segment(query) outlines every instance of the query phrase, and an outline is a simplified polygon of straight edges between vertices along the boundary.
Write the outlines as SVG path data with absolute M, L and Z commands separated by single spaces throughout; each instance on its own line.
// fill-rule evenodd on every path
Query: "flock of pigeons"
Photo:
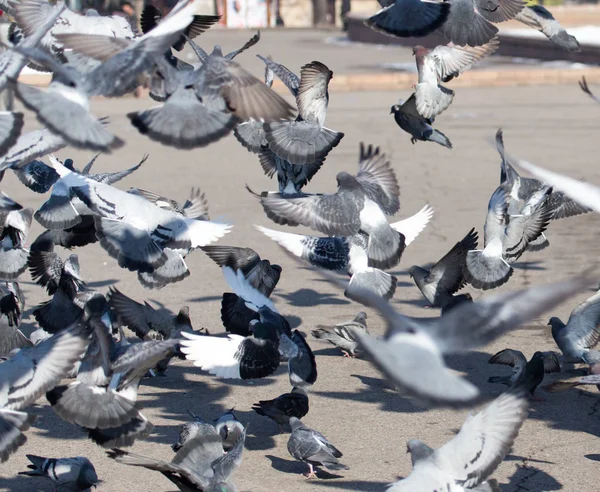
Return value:
M 348 284 L 326 274 L 330 281 L 342 285 L 346 296 L 378 311 L 389 326 L 383 338 L 370 336 L 364 311 L 345 324 L 317 327 L 311 335 L 339 347 L 346 357 L 364 353 L 397 388 L 434 406 L 471 407 L 483 400 L 479 389 L 446 367 L 443 355 L 478 349 L 591 285 L 588 276 L 474 300 L 461 288 L 494 289 L 510 280 L 513 264 L 526 251 L 537 252 L 551 245 L 545 233 L 552 221 L 600 209 L 600 189 L 507 157 L 500 129 L 495 140 L 501 160 L 501 180 L 490 197 L 482 250 L 474 228 L 432 267 L 411 266 L 409 274 L 431 307 L 441 308 L 441 317 L 426 319 L 406 318 L 389 304 L 398 279 L 385 271 L 397 267 L 404 251 L 427 225 L 434 211 L 428 206 L 398 222 L 387 221 L 400 210 L 399 187 L 392 165 L 378 147 L 361 144 L 357 173 L 339 172 L 336 194 L 313 194 L 302 191 L 344 134 L 325 127 L 331 69 L 316 60 L 303 66 L 298 76 L 272 59 L 259 56 L 265 65 L 265 81 L 258 80 L 232 59 L 259 41 L 259 33 L 240 49 L 225 55 L 217 45 L 209 55 L 192 40 L 218 21 L 218 16 L 199 15 L 193 0 L 183 0 L 163 19 L 155 7 L 146 7 L 139 36 L 121 18 L 79 14 L 44 0 L 1 0 L 2 8 L 12 17 L 11 44 L 0 56 L 0 83 L 8 108 L 0 114 L 0 173 L 12 170 L 23 184 L 36 193 L 50 193 L 48 200 L 35 212 L 0 194 L 0 391 L 0 460 L 5 461 L 26 442 L 25 432 L 37 418 L 26 409 L 44 394 L 57 416 L 80 428 L 116 462 L 159 471 L 182 490 L 218 491 L 237 490 L 230 477 L 241 462 L 247 428 L 229 411 L 213 423 L 196 416 L 182 427 L 170 462 L 142 456 L 123 450 L 151 433 L 154 425 L 142 414 L 136 400 L 141 379 L 163 373 L 173 357 L 184 358 L 218 378 L 246 380 L 271 376 L 284 361 L 287 365 L 291 392 L 255 404 L 252 409 L 290 431 L 288 453 L 308 466 L 308 479 L 316 476 L 315 466 L 343 471 L 342 453 L 319 432 L 301 423 L 309 411 L 309 390 L 318 378 L 316 359 L 303 334 L 293 329 L 271 299 L 283 269 L 248 248 L 214 245 L 232 226 L 210 220 L 205 194 L 195 189 L 184 203 L 141 189 L 120 190 L 112 185 L 144 164 L 116 173 L 92 173 L 96 155 L 80 172 L 69 158 L 62 162 L 51 154 L 68 145 L 105 153 L 124 144 L 89 108 L 90 96 L 119 97 L 146 83 L 159 106 L 127 115 L 135 127 L 151 139 L 176 148 L 201 148 L 232 133 L 247 150 L 257 155 L 266 176 L 277 176 L 279 190 L 254 193 L 269 218 L 278 225 L 306 226 L 324 235 L 309 236 L 258 227 L 292 255 L 320 269 L 347 273 Z M 458 435 L 436 451 L 419 440 L 408 441 L 414 472 L 388 489 L 396 491 L 501 490 L 491 475 L 511 447 L 527 414 L 528 402 L 546 374 L 582 363 L 589 366 L 590 375 L 553 383 L 555 392 L 583 384 L 600 384 L 600 353 L 592 348 L 600 341 L 600 292 L 574 309 L 567 323 L 551 317 L 552 334 L 561 354 L 537 352 L 529 362 L 520 351 L 508 348 L 491 357 L 490 363 L 512 366 L 513 375 L 490 378 L 510 389 L 466 421 Z M 397 0 L 367 21 L 375 28 L 397 36 L 421 36 L 439 28 L 453 43 L 430 50 L 414 47 L 420 81 L 408 102 L 392 107 L 397 123 L 417 140 L 432 140 L 451 148 L 448 139 L 430 124 L 451 102 L 455 93 L 441 85 L 497 49 L 495 23 L 514 18 L 539 27 L 551 40 L 573 50 L 577 45 L 542 7 L 531 8 L 516 0 L 493 2 Z M 185 257 L 199 248 L 218 265 L 233 292 L 222 294 L 221 315 L 226 337 L 193 329 L 187 305 L 176 314 L 141 303 L 112 287 L 106 295 L 89 288 L 82 278 L 77 254 L 62 258 L 54 248 L 75 249 L 96 242 L 147 289 L 159 289 L 190 276 Z M 99 481 L 88 458 L 50 458 L 28 455 L 31 464 L 24 474 L 47 476 L 61 490 L 87 490 Z M 16 280 L 26 271 L 51 297 L 32 311 L 39 328 L 27 338 L 19 329 L 26 301 Z M 16 81 L 24 66 L 53 72 L 52 82 L 45 91 Z M 23 114 L 13 110 L 13 95 L 35 114 L 44 127 L 22 135 Z M 270 88 L 276 75 L 295 97 L 296 109 Z M 192 66 L 174 55 L 189 43 L 199 61 Z M 46 229 L 26 247 L 33 217 Z M 521 177 L 515 168 L 526 169 L 538 178 Z M 125 337 L 125 327 L 139 338 L 134 344 Z M 594 97 L 584 80 L 581 88 Z

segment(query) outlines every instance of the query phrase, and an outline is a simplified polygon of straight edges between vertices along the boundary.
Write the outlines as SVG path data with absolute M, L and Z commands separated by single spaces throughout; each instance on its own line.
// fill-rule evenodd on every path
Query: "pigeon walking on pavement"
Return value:
M 338 324 L 332 327 L 320 325 L 310 332 L 314 338 L 325 340 L 342 350 L 344 357 L 355 357 L 356 350 L 358 346 L 358 342 L 353 334 L 354 329 L 360 331 L 366 334 L 369 334 L 366 321 L 367 317 L 366 313 L 361 311 L 357 315 L 353 320 Z
M 94 466 L 88 458 L 79 456 L 72 458 L 46 458 L 29 454 L 25 456 L 27 457 L 31 463 L 28 467 L 30 470 L 18 473 L 22 475 L 35 476 L 42 476 L 48 478 L 52 483 L 54 488 L 58 490 L 79 491 L 88 491 L 99 482 Z
M 272 400 L 261 400 L 253 405 L 252 409 L 259 415 L 267 417 L 276 422 L 279 428 L 279 432 L 283 433 L 283 426 L 289 424 L 290 418 L 295 417 L 301 420 L 309 411 L 309 400 L 308 395 L 305 389 L 295 387 L 288 393 L 283 394 Z

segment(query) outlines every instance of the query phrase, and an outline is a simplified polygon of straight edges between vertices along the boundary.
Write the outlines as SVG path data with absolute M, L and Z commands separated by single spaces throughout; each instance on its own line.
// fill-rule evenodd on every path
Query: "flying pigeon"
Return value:
M 232 450 L 224 454 L 220 435 L 199 435 L 189 440 L 177 453 L 170 463 L 134 454 L 118 449 L 110 450 L 106 455 L 120 463 L 134 466 L 139 466 L 158 471 L 178 486 L 179 490 L 198 490 L 230 492 L 237 490 L 231 480 L 231 475 L 240 466 L 246 434 L 245 429 Z
M 28 252 L 25 245 L 29 232 L 33 215 L 33 211 L 29 208 L 25 209 L 18 203 L 3 195 L 4 203 L 0 204 L 0 279 L 7 280 L 14 280 L 27 269 L 27 256 Z
M 600 290 L 578 306 L 573 310 L 566 325 L 559 318 L 555 317 L 550 318 L 548 325 L 552 327 L 552 337 L 568 362 L 585 362 L 589 364 L 600 362 L 600 352 L 595 350 L 591 350 L 600 340 Z
M 364 21 L 365 25 L 376 31 L 390 36 L 401 37 L 422 37 L 432 33 L 443 25 L 448 17 L 451 5 L 447 2 L 435 2 L 419 0 L 378 0 L 382 8 L 379 12 Z
M 283 394 L 272 400 L 261 400 L 253 405 L 252 409 L 259 415 L 267 417 L 276 422 L 279 428 L 279 432 L 282 433 L 284 425 L 289 424 L 290 417 L 295 417 L 300 419 L 307 415 L 309 410 L 309 402 L 308 395 L 305 389 L 294 387 L 291 392 Z
M 25 166 L 31 161 L 64 148 L 67 144 L 63 138 L 53 133 L 49 129 L 45 128 L 40 130 L 34 130 L 27 133 L 21 134 L 16 142 L 4 155 L 0 157 L 0 173 L 9 168 L 16 169 Z
M 205 421 L 200 417 L 195 415 L 188 411 L 188 412 L 193 419 L 191 422 L 187 422 L 181 425 L 177 442 L 171 446 L 174 452 L 178 452 L 187 442 L 199 435 L 219 435 L 214 425 Z
M 314 470 L 314 466 L 323 466 L 328 469 L 335 470 L 347 470 L 350 468 L 338 461 L 344 455 L 334 446 L 320 433 L 306 426 L 297 417 L 290 417 L 289 422 L 292 430 L 287 445 L 288 451 L 292 457 L 299 461 L 306 463 L 309 467 L 309 473 L 305 476 L 309 479 L 316 478 L 317 476 Z
M 333 327 L 318 325 L 315 330 L 311 330 L 311 333 L 314 338 L 324 340 L 341 349 L 345 357 L 355 357 L 355 353 L 358 346 L 358 343 L 352 331 L 361 331 L 362 333 L 369 334 L 366 321 L 367 317 L 366 313 L 361 311 L 357 315 L 353 320 L 338 324 Z
M 581 50 L 579 43 L 575 37 L 569 34 L 543 5 L 531 5 L 524 8 L 513 18 L 520 22 L 541 32 L 553 43 L 566 50 L 572 52 L 580 52 Z
M 447 148 L 452 149 L 452 144 L 448 138 L 440 131 L 432 127 L 435 118 L 425 118 L 417 111 L 415 94 L 414 93 L 405 101 L 400 100 L 398 104 L 392 106 L 389 114 L 394 114 L 394 118 L 398 126 L 403 130 L 411 135 L 411 143 L 414 144 L 418 141 L 430 141 L 435 142 Z
M 345 292 L 346 296 L 351 296 L 352 289 L 366 289 L 386 298 L 392 297 L 395 291 L 397 281 L 396 277 L 372 266 L 371 259 L 368 255 L 368 238 L 363 233 L 347 237 L 318 237 L 287 233 L 256 226 L 261 231 L 295 256 L 302 258 L 318 268 L 337 271 L 346 271 L 351 277 L 349 285 Z M 403 236 L 405 246 L 409 245 L 421 232 L 426 227 L 434 212 L 428 205 L 414 215 L 406 219 L 390 224 L 392 228 Z
M 94 466 L 88 458 L 79 456 L 72 458 L 46 458 L 29 454 L 26 456 L 31 463 L 28 467 L 30 470 L 18 473 L 21 475 L 36 476 L 42 476 L 48 478 L 58 490 L 81 491 L 88 491 L 99 482 Z
M 539 400 L 534 394 L 537 387 L 542 383 L 545 373 L 551 373 L 560 372 L 560 363 L 555 353 L 551 352 L 535 352 L 529 362 L 528 362 L 523 353 L 517 350 L 509 349 L 505 349 L 492 356 L 487 363 L 494 364 L 501 364 L 513 367 L 513 373 L 509 376 L 499 377 L 501 376 L 490 377 L 487 382 L 494 383 L 500 383 L 508 385 L 512 387 L 522 387 L 535 399 Z
M 411 453 L 414 468 L 409 476 L 389 486 L 387 490 L 393 492 L 413 492 L 417 490 L 483 490 L 476 487 L 483 483 L 500 464 L 512 446 L 527 415 L 527 399 L 519 392 L 509 392 L 501 395 L 477 414 L 468 416 L 458 434 L 440 448 L 434 450 L 418 439 L 407 442 L 407 451 Z
M 489 42 L 481 46 L 472 47 L 466 46 L 457 46 L 451 43 L 447 45 L 440 45 L 431 50 L 419 45 L 413 47 L 413 53 L 416 60 L 418 76 L 418 82 L 415 87 L 416 108 L 419 114 L 427 119 L 434 118 L 448 108 L 454 97 L 454 91 L 446 88 L 440 82 L 447 82 L 457 77 L 483 58 L 492 54 L 498 49 L 499 43 L 498 39 L 494 38 Z
M 19 328 L 21 323 L 25 302 L 22 290 L 16 282 L 0 282 L 0 357 L 8 357 L 11 352 L 15 349 L 27 348 L 33 345 L 31 341 L 23 334 Z
M 453 302 L 454 294 L 466 285 L 466 282 L 463 274 L 466 264 L 467 251 L 474 250 L 477 246 L 478 237 L 475 229 L 471 229 L 463 239 L 457 243 L 446 255 L 430 268 L 426 269 L 418 266 L 413 266 L 408 270 L 411 277 L 423 295 L 429 303 L 430 307 L 446 307 Z

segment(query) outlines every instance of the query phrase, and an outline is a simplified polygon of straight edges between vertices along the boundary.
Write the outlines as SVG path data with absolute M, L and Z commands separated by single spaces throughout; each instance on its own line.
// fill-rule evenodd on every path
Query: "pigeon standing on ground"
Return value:
M 463 273 L 466 265 L 466 259 L 468 251 L 473 250 L 477 247 L 478 236 L 473 228 L 464 238 L 460 241 L 440 260 L 428 270 L 417 266 L 412 266 L 409 270 L 409 274 L 431 307 L 439 307 L 443 309 L 457 303 L 455 293 L 466 285 Z
M 305 389 L 294 387 L 291 392 L 283 394 L 272 400 L 261 400 L 253 405 L 252 408 L 258 415 L 265 416 L 276 422 L 279 428 L 279 432 L 282 433 L 284 425 L 289 424 L 290 417 L 295 417 L 301 420 L 309 411 L 309 402 L 308 395 Z
M 390 114 L 394 114 L 394 118 L 398 126 L 403 130 L 411 135 L 411 143 L 414 144 L 418 141 L 430 141 L 435 142 L 447 148 L 452 149 L 452 144 L 448 138 L 440 131 L 433 128 L 434 118 L 424 118 L 418 111 L 416 105 L 416 97 L 414 93 L 405 101 L 400 100 L 399 103 L 391 107 Z
M 553 43 L 570 52 L 580 52 L 581 49 L 576 38 L 568 33 L 543 5 L 532 5 L 527 6 L 516 15 L 514 19 L 541 32 Z
M 314 470 L 314 466 L 323 466 L 328 469 L 335 470 L 347 470 L 350 468 L 338 461 L 344 455 L 334 446 L 320 433 L 306 426 L 297 417 L 290 417 L 289 421 L 292 431 L 289 438 L 287 446 L 290 455 L 297 460 L 306 463 L 309 467 L 309 473 L 305 476 L 309 479 L 316 478 L 317 476 Z
M 556 355 L 552 352 L 535 352 L 529 362 L 528 362 L 523 353 L 517 350 L 509 349 L 505 349 L 492 356 L 487 363 L 494 364 L 501 364 L 513 367 L 513 373 L 509 376 L 497 376 L 488 378 L 488 382 L 493 383 L 500 383 L 508 385 L 512 387 L 520 387 L 527 391 L 532 398 L 539 400 L 534 394 L 537 387 L 542 383 L 545 373 L 551 373 L 560 372 L 560 364 Z
M 95 488 L 99 480 L 94 467 L 89 459 L 81 456 L 72 458 L 46 458 L 29 454 L 26 456 L 31 463 L 28 467 L 31 471 L 19 472 L 20 475 L 37 476 L 42 476 L 49 479 L 57 490 L 82 491 L 89 491 L 93 487 Z
M 511 448 L 527 415 L 527 399 L 519 392 L 510 392 L 501 395 L 478 413 L 468 417 L 457 435 L 441 447 L 434 450 L 418 439 L 407 442 L 407 451 L 411 453 L 414 468 L 409 476 L 393 484 L 387 489 L 391 492 L 413 492 L 417 490 L 482 490 L 478 488 L 495 471 Z
M 600 362 L 600 352 L 596 350 L 591 350 L 600 340 L 600 290 L 578 306 L 573 310 L 566 325 L 559 317 L 551 317 L 548 324 L 552 329 L 552 337 L 568 362 L 585 362 L 589 364 Z
M 187 422 L 181 426 L 177 442 L 171 446 L 174 452 L 178 452 L 187 442 L 199 435 L 220 435 L 222 440 L 223 450 L 226 452 L 230 451 L 244 431 L 244 427 L 241 423 L 235 416 L 232 409 L 225 413 L 211 424 L 207 422 L 200 417 L 188 412 L 193 419 L 191 422 Z
M 352 331 L 361 331 L 362 333 L 369 334 L 366 321 L 367 317 L 366 313 L 361 311 L 357 315 L 353 320 L 338 324 L 332 327 L 318 325 L 315 330 L 311 330 L 311 333 L 314 338 L 325 340 L 342 350 L 344 357 L 355 357 L 355 355 L 358 344 Z
M 236 444 L 245 432 L 243 424 L 238 420 L 233 412 L 234 408 L 232 408 L 215 421 L 215 428 L 221 437 L 224 451 L 228 452 L 235 447 Z

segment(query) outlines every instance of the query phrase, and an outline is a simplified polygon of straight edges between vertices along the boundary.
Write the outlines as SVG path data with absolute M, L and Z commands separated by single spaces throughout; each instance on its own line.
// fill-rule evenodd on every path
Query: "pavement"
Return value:
M 150 142 L 130 125 L 125 113 L 156 105 L 147 99 L 126 98 L 119 100 L 94 100 L 91 108 L 97 116 L 110 116 L 112 130 L 128 144 L 112 155 L 100 155 L 95 168 L 108 172 L 129 167 L 147 153 L 151 156 L 138 172 L 119 183 L 119 188 L 140 187 L 183 201 L 193 186 L 202 188 L 209 200 L 211 217 L 231 220 L 236 226 L 218 243 L 252 247 L 263 257 L 282 265 L 284 273 L 272 297 L 281 313 L 305 334 L 316 355 L 319 377 L 310 394 L 310 412 L 303 420 L 309 426 L 322 432 L 344 455 L 341 461 L 351 468 L 337 476 L 308 481 L 302 476 L 306 466 L 293 460 L 286 450 L 288 434 L 277 435 L 277 425 L 250 410 L 257 400 L 274 398 L 290 389 L 285 366 L 268 379 L 244 382 L 221 381 L 182 361 L 175 361 L 164 378 L 145 379 L 139 390 L 144 413 L 156 427 L 154 434 L 130 448 L 133 452 L 168 461 L 174 456 L 170 448 L 189 410 L 209 420 L 234 406 L 240 420 L 250 425 L 242 463 L 234 477 L 240 491 L 382 491 L 385 485 L 410 472 L 410 460 L 406 453 L 405 441 L 418 437 L 434 448 L 444 444 L 460 427 L 469 412 L 428 408 L 392 388 L 368 360 L 343 358 L 336 349 L 309 336 L 317 324 L 331 325 L 354 317 L 363 308 L 344 298 L 340 289 L 327 283 L 312 269 L 293 262 L 273 242 L 255 230 L 254 224 L 280 229 L 266 218 L 258 202 L 243 188 L 246 183 L 256 191 L 276 189 L 276 183 L 264 176 L 256 157 L 242 148 L 232 136 L 204 149 L 180 151 Z M 408 89 L 391 92 L 338 92 L 332 89 L 327 125 L 346 134 L 306 191 L 334 192 L 336 172 L 356 170 L 359 141 L 379 145 L 391 159 L 401 187 L 401 210 L 396 220 L 413 214 L 428 202 L 436 211 L 431 223 L 406 251 L 394 274 L 400 279 L 393 303 L 405 315 L 427 317 L 438 313 L 424 309 L 425 302 L 407 274 L 408 267 L 437 261 L 474 226 L 482 237 L 487 203 L 499 180 L 499 158 L 491 143 L 497 129 L 503 127 L 507 152 L 599 185 L 600 109 L 575 84 L 535 87 L 460 88 L 451 107 L 435 123 L 453 142 L 452 151 L 432 143 L 411 144 L 408 136 L 396 126 L 388 110 L 398 97 L 408 97 Z M 534 404 L 511 452 L 494 473 L 505 491 L 597 491 L 600 448 L 600 395 L 594 388 L 551 394 L 540 389 L 538 394 L 548 401 Z M 116 492 L 175 490 L 174 486 L 160 474 L 114 463 L 77 428 L 58 419 L 43 398 L 30 410 L 41 417 L 27 433 L 28 442 L 0 468 L 0 489 L 14 491 L 53 490 L 46 480 L 16 475 L 27 468 L 26 453 L 55 457 L 84 455 L 92 460 L 102 482 L 97 490 Z M 220 297 L 228 288 L 217 266 L 198 250 L 186 259 L 192 276 L 160 291 L 143 290 L 133 273 L 123 270 L 97 244 L 78 250 L 82 274 L 91 287 L 105 293 L 112 284 L 132 298 L 177 310 L 188 303 L 194 325 L 220 334 Z M 599 216 L 590 214 L 551 223 L 547 235 L 552 246 L 542 252 L 524 254 L 509 282 L 497 291 L 510 291 L 550 282 L 597 268 Z M 590 295 L 590 291 L 556 307 L 550 313 L 478 350 L 448 359 L 451 367 L 477 385 L 488 399 L 498 396 L 505 387 L 486 383 L 489 376 L 510 373 L 509 368 L 486 364 L 491 355 L 507 347 L 519 349 L 529 358 L 536 350 L 555 350 L 547 322 L 551 315 L 566 319 L 573 308 Z M 284 47 L 285 38 L 240 57 L 240 62 L 260 72 L 260 62 L 252 60 L 254 52 L 269 54 L 294 69 L 317 57 L 338 72 L 367 70 L 360 67 L 410 56 L 407 49 L 380 50 L 352 47 L 348 50 L 318 42 L 321 32 L 297 31 L 292 45 Z M 25 205 L 38 208 L 45 198 L 24 188 L 9 172 L 0 188 Z M 48 296 L 25 273 L 20 280 L 27 299 L 27 313 Z M 218 38 L 225 50 L 236 48 L 249 34 L 207 33 L 205 45 Z M 72 157 L 80 169 L 93 154 L 66 149 L 58 157 Z M 375 335 L 383 334 L 383 321 L 372 311 L 367 309 L 369 330 Z M 28 112 L 26 130 L 38 125 Z M 35 223 L 29 240 L 42 231 Z M 476 299 L 483 293 L 467 287 Z M 546 384 L 561 375 L 549 375 Z M 31 329 L 31 316 L 23 323 Z

